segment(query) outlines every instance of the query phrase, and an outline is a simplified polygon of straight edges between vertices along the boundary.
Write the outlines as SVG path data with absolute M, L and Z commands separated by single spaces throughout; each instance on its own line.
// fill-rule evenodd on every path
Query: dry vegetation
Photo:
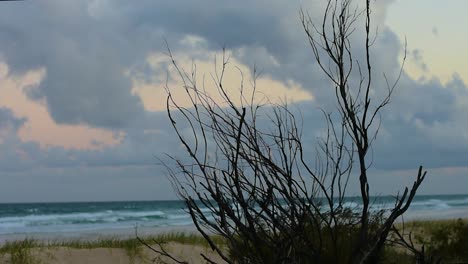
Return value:
M 305 263 L 374 263 L 382 260 L 387 242 L 395 221 L 407 211 L 426 175 L 421 165 L 415 174 L 413 184 L 396 195 L 393 207 L 385 211 L 373 210 L 370 198 L 369 169 L 372 164 L 372 147 L 379 131 L 383 109 L 388 105 L 401 73 L 394 73 L 389 79 L 384 73 L 382 85 L 375 85 L 371 54 L 374 30 L 371 26 L 371 0 L 363 1 L 361 5 L 351 0 L 328 0 L 321 22 L 313 19 L 301 9 L 300 18 L 315 61 L 329 81 L 328 89 L 336 105 L 336 114 L 324 112 L 325 133 L 316 146 L 308 146 L 303 139 L 302 121 L 300 114 L 290 109 L 287 104 L 280 105 L 272 103 L 266 98 L 257 101 L 256 72 L 252 75 L 251 88 L 247 90 L 241 73 L 237 96 L 223 83 L 229 63 L 229 57 L 225 53 L 211 76 L 221 100 L 208 93 L 204 82 L 197 82 L 196 66 L 187 72 L 179 67 L 169 47 L 168 54 L 177 73 L 173 78 L 178 78 L 190 103 L 190 107 L 183 106 L 175 96 L 175 91 L 168 87 L 167 112 L 174 131 L 185 151 L 185 157 L 170 156 L 167 162 L 163 161 L 180 197 L 185 203 L 195 226 L 219 257 L 228 263 Z M 351 210 L 346 204 L 347 187 L 350 181 L 357 182 L 362 208 Z M 208 234 L 217 234 L 225 240 L 228 250 L 214 243 Z M 363 40 L 357 45 L 351 38 L 357 30 L 363 33 Z M 213 263 L 213 259 L 205 256 L 206 262 Z
M 176 261 L 161 255 L 157 255 L 135 238 L 133 239 L 102 239 L 94 241 L 73 241 L 63 242 L 57 241 L 41 242 L 29 239 L 5 243 L 0 249 L 0 263 L 11 264 L 47 264 L 72 263 L 105 264 L 110 263 L 133 264 L 156 263 L 176 263 Z M 395 226 L 403 234 L 407 236 L 411 233 L 415 247 L 421 249 L 424 245 L 426 262 L 427 263 L 468 263 L 468 220 L 456 220 L 418 221 L 407 222 L 404 226 L 400 223 Z M 183 260 L 189 263 L 206 263 L 201 254 L 208 256 L 218 263 L 224 263 L 222 259 L 211 250 L 205 238 L 192 233 L 178 233 L 172 232 L 144 238 L 145 242 L 159 250 L 161 245 L 165 250 L 175 258 Z M 404 264 L 417 263 L 417 256 L 406 247 L 399 244 L 387 243 L 384 248 L 380 262 L 386 264 Z M 228 251 L 225 240 L 218 236 L 212 236 L 213 241 L 218 245 Z M 244 254 L 252 253 L 251 248 L 246 248 Z

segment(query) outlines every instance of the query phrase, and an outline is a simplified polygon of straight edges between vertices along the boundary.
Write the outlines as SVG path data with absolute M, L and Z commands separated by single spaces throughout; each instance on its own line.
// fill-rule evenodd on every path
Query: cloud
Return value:
M 20 202 L 43 201 L 59 202 L 76 201 L 110 201 L 130 199 L 137 200 L 176 199 L 176 195 L 169 190 L 170 182 L 163 176 L 154 175 L 154 166 L 141 166 L 139 167 L 126 167 L 117 169 L 109 167 L 79 167 L 72 170 L 65 170 L 61 168 L 46 168 L 40 167 L 30 171 L 10 172 L 11 173 L 0 172 L 0 176 L 3 181 L 9 183 L 0 185 L 0 200 L 4 203 L 12 202 L 16 203 Z
M 189 54 L 183 53 L 178 53 L 174 54 L 174 58 L 178 61 L 177 67 L 184 72 L 190 75 L 195 73 L 195 83 L 192 85 L 205 92 L 212 95 L 212 99 L 220 105 L 228 105 L 225 99 L 217 90 L 217 84 L 216 75 L 220 76 L 222 71 L 222 60 L 225 59 L 227 63 L 225 69 L 222 80 L 228 95 L 236 105 L 251 103 L 245 101 L 254 93 L 256 94 L 254 103 L 266 103 L 267 99 L 270 103 L 281 103 L 286 102 L 293 103 L 306 100 L 313 100 L 313 96 L 310 92 L 306 91 L 297 83 L 290 79 L 285 82 L 281 82 L 274 80 L 269 76 L 263 75 L 250 69 L 232 57 L 232 52 L 218 53 L 203 50 L 198 52 L 203 59 L 194 60 Z M 169 89 L 172 95 L 181 107 L 191 107 L 191 103 L 184 89 L 181 89 L 184 85 L 183 81 L 191 82 L 184 75 L 183 80 L 178 73 L 176 68 L 171 64 L 170 59 L 166 54 L 156 53 L 148 55 L 147 62 L 152 70 L 153 75 L 147 76 L 139 77 L 137 73 L 132 77 L 134 93 L 139 95 L 147 111 L 166 111 L 166 101 L 167 93 L 166 88 Z M 243 100 L 240 92 L 242 86 Z M 167 72 L 159 70 L 165 68 Z M 217 61 L 216 66 L 213 61 Z M 255 81 L 253 76 L 255 74 Z
M 138 57 L 138 52 L 132 52 L 133 47 L 127 40 L 119 25 L 96 21 L 90 17 L 87 11 L 87 2 L 63 1 L 56 3 L 49 1 L 23 2 L 19 4 L 2 6 L 0 22 L 0 44 L 2 48 L 2 55 L 14 74 L 23 73 L 33 68 L 45 68 L 47 74 L 40 84 L 39 88 L 30 93 L 31 98 L 45 102 L 54 120 L 59 123 L 66 124 L 88 124 L 92 126 L 114 128 L 124 127 L 129 121 L 144 113 L 143 107 L 138 97 L 131 94 L 131 81 L 122 74 L 129 59 L 128 55 Z
M 432 29 L 432 31 L 431 31 L 434 36 L 434 37 L 438 37 L 439 36 L 439 32 L 437 27 L 435 25 Z
M 204 39 L 206 48 L 216 51 L 225 46 L 234 52 L 239 62 L 245 65 L 257 65 L 270 77 L 285 83 L 293 80 L 307 89 L 313 89 L 324 85 L 323 75 L 307 54 L 311 54 L 300 25 L 298 11 L 301 5 L 310 10 L 312 18 L 318 16 L 323 8 L 322 4 L 304 4 L 299 1 L 294 1 L 285 6 L 283 1 L 270 1 L 267 8 L 263 1 L 249 1 L 215 5 L 210 0 L 198 1 L 165 2 L 141 1 L 136 5 L 125 1 L 63 1 L 56 3 L 49 1 L 34 2 L 8 6 L 1 14 L 0 44 L 6 61 L 13 71 L 26 71 L 32 68 L 44 67 L 48 74 L 30 97 L 45 101 L 53 119 L 60 124 L 88 124 L 92 126 L 116 129 L 124 128 L 134 119 L 145 115 L 142 100 L 133 93 L 131 80 L 123 72 L 144 60 L 149 53 L 162 48 L 163 37 L 167 38 L 174 51 L 188 48 L 184 41 L 189 35 Z M 375 11 L 380 13 L 388 3 L 376 5 Z M 30 19 L 25 20 L 16 15 L 18 11 Z M 307 87 L 316 82 L 316 87 Z
M 164 109 L 164 86 L 170 65 L 164 54 L 166 39 L 183 68 L 190 68 L 193 59 L 199 66 L 199 76 L 213 72 L 212 58 L 226 46 L 234 64 L 242 69 L 245 79 L 249 80 L 249 69 L 255 65 L 262 73 L 259 83 L 263 93 L 281 97 L 286 93 L 304 115 L 304 136 L 312 154 L 314 143 L 323 130 L 323 119 L 318 108 L 335 111 L 334 90 L 314 60 L 299 20 L 298 10 L 302 5 L 314 19 L 320 19 L 324 4 L 319 1 L 248 1 L 214 2 L 210 0 L 194 1 L 111 1 L 99 0 L 65 1 L 31 1 L 3 4 L 0 10 L 0 57 L 1 98 L 0 119 L 1 142 L 0 161 L 0 178 L 31 194 L 30 199 L 60 200 L 69 193 L 68 199 L 94 198 L 99 199 L 140 199 L 152 197 L 152 188 L 161 192 L 156 198 L 173 197 L 169 184 L 160 178 L 163 172 L 155 157 L 165 152 L 183 156 L 183 150 L 169 126 Z M 392 175 L 423 164 L 442 172 L 445 167 L 467 167 L 465 159 L 468 154 L 468 125 L 464 116 L 468 109 L 467 85 L 456 75 L 446 84 L 435 78 L 415 80 L 404 72 L 389 106 L 383 113 L 381 130 L 373 150 L 374 167 L 379 175 Z M 396 80 L 400 71 L 400 59 L 404 51 L 403 41 L 385 25 L 388 8 L 394 1 L 376 1 L 374 5 L 374 21 L 379 29 L 372 53 L 375 89 L 371 92 L 376 100 L 386 92 L 383 72 L 391 82 Z M 352 52 L 358 58 L 364 57 L 362 30 L 357 30 L 352 40 L 356 45 Z M 425 70 L 424 54 L 415 49 L 409 55 Z M 237 88 L 239 79 L 238 71 L 233 69 L 227 85 Z M 5 187 L 0 193 L 4 199 L 14 199 L 15 195 Z M 177 88 L 176 79 L 168 79 L 171 86 Z M 28 182 L 35 184 L 36 190 L 25 187 Z M 461 169 L 454 174 L 461 175 Z
M 98 149 L 106 145 L 118 144 L 121 138 L 120 134 L 100 128 L 92 128 L 86 125 L 71 125 L 57 124 L 51 117 L 45 105 L 42 101 L 34 101 L 26 95 L 36 90 L 46 74 L 44 69 L 33 70 L 29 71 L 22 75 L 10 75 L 8 66 L 0 61 L 0 66 L 2 74 L 0 74 L 0 91 L 2 95 L 0 98 L 0 106 L 6 107 L 15 113 L 15 115 L 25 118 L 26 121 L 23 126 L 19 129 L 18 134 L 22 141 L 31 141 L 38 142 L 44 148 L 51 146 L 61 146 L 66 148 L 85 149 Z
M 384 116 L 384 121 L 376 152 L 377 161 L 375 166 L 387 169 L 408 168 L 421 164 L 431 168 L 438 168 L 458 166 L 466 166 L 466 155 L 468 151 L 468 124 L 463 116 L 467 109 L 468 91 L 467 87 L 459 77 L 455 75 L 449 83 L 443 85 L 436 79 L 429 80 L 421 83 L 405 77 L 402 80 L 391 105 Z
M 419 68 L 421 71 L 426 73 L 428 72 L 428 68 L 427 64 L 423 61 L 422 51 L 418 49 L 415 49 L 411 51 L 411 56 L 412 62 L 416 64 Z
M 26 121 L 27 120 L 23 118 L 19 118 L 15 117 L 11 110 L 7 108 L 0 108 L 0 134 L 2 134 L 2 141 L 4 141 L 3 137 L 5 137 L 9 136 L 12 132 L 16 132 Z

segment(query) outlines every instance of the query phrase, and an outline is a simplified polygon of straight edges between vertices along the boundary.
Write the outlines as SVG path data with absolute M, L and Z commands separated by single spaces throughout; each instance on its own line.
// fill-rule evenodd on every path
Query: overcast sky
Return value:
M 302 6 L 314 18 L 319 18 L 323 11 L 323 0 L 220 1 L 212 0 L 149 1 L 103 0 L 36 1 L 0 2 L 0 202 L 175 199 L 175 195 L 156 158 L 166 153 L 182 155 L 183 151 L 170 128 L 166 117 L 164 87 L 169 66 L 164 41 L 168 41 L 179 64 L 185 68 L 196 62 L 199 74 L 214 72 L 213 61 L 224 45 L 232 58 L 226 86 L 235 88 L 239 81 L 238 66 L 247 80 L 254 65 L 262 71 L 258 84 L 260 91 L 271 96 L 273 100 L 286 98 L 303 112 L 306 137 L 315 138 L 323 128 L 319 108 L 334 110 L 333 98 L 326 79 L 317 67 L 300 24 L 299 10 Z M 378 0 L 373 2 L 373 20 L 378 29 L 378 36 L 372 51 L 375 78 L 381 78 L 384 72 L 391 77 L 397 76 L 406 37 L 408 44 L 407 63 L 391 104 L 383 113 L 382 127 L 373 150 L 374 159 L 371 180 L 372 193 L 391 194 L 414 177 L 419 165 L 427 166 L 429 174 L 420 191 L 427 194 L 468 193 L 468 55 L 467 0 Z M 362 35 L 358 31 L 352 38 L 357 46 Z M 170 80 L 169 85 L 176 92 L 178 83 Z

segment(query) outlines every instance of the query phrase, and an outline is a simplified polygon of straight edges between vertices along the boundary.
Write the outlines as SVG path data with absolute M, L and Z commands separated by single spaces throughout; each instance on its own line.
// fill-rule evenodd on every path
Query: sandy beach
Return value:
M 99 239 L 129 239 L 137 237 L 135 236 L 146 237 L 168 233 L 185 233 L 189 234 L 197 232 L 194 226 L 181 226 L 179 227 L 151 227 L 125 228 L 105 229 L 95 230 L 87 230 L 76 232 L 64 232 L 60 231 L 54 232 L 47 232 L 3 234 L 0 235 L 0 246 L 8 241 L 16 241 L 28 239 L 31 239 L 42 242 L 58 241 L 62 242 L 75 241 L 95 241 Z
M 27 258 L 32 259 L 28 263 L 40 263 L 61 264 L 65 263 L 72 264 L 121 264 L 166 263 L 177 263 L 166 257 L 159 256 L 148 248 L 142 247 L 138 255 L 129 255 L 125 249 L 113 248 L 105 248 L 79 249 L 67 247 L 42 247 L 40 248 L 31 249 Z M 170 243 L 165 246 L 165 250 L 180 260 L 186 261 L 189 263 L 206 263 L 203 259 L 200 254 L 208 256 L 218 263 L 223 263 L 219 257 L 215 256 L 211 250 L 203 246 L 189 245 L 178 243 Z M 11 254 L 5 254 L 0 257 L 0 263 L 13 263 Z
M 176 261 L 155 252 L 136 239 L 135 230 L 127 229 L 120 230 L 105 230 L 74 233 L 53 233 L 4 235 L 0 236 L 1 243 L 0 252 L 0 263 L 21 264 L 59 264 L 63 263 L 78 264 L 111 264 L 115 263 L 122 264 L 165 263 L 177 263 Z M 213 252 L 201 236 L 197 234 L 193 227 L 180 227 L 178 228 L 142 228 L 138 233 L 140 237 L 156 250 L 161 251 L 161 247 L 170 255 L 180 261 L 184 261 L 188 263 L 206 263 L 202 255 L 206 256 L 217 263 L 225 263 L 222 259 Z M 452 225 L 456 222 L 455 218 L 441 220 L 429 219 L 410 220 L 406 222 L 406 232 L 411 231 L 421 235 L 427 236 L 427 232 L 437 226 L 448 224 Z M 396 226 L 402 228 L 401 223 Z M 464 218 L 465 224 L 468 219 Z
M 23 264 L 43 263 L 59 264 L 63 263 L 80 264 L 104 264 L 119 263 L 123 264 L 156 263 L 177 263 L 167 257 L 162 256 L 136 240 L 135 229 L 123 229 L 113 230 L 104 230 L 75 233 L 65 233 L 61 232 L 53 233 L 12 234 L 0 236 L 0 245 L 5 248 L 9 248 L 0 254 L 0 263 Z M 161 245 L 172 256 L 179 260 L 191 263 L 206 263 L 201 255 L 209 256 L 218 263 L 223 263 L 219 257 L 205 244 L 200 243 L 201 239 L 197 239 L 198 242 L 190 241 L 168 242 L 164 241 Z M 199 237 L 192 226 L 173 228 L 143 228 L 138 230 L 138 236 L 146 241 L 157 250 L 161 250 L 160 246 L 152 241 L 169 234 L 176 234 L 172 236 L 180 236 L 174 240 L 189 240 L 193 237 Z

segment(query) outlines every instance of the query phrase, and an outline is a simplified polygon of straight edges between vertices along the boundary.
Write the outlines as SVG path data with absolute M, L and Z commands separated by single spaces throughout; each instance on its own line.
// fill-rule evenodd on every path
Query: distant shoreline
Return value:
M 101 239 L 130 239 L 138 237 L 146 237 L 170 233 L 184 233 L 193 234 L 198 232 L 193 224 L 188 226 L 166 227 L 139 227 L 136 232 L 135 228 L 117 228 L 113 229 L 91 230 L 72 232 L 45 232 L 27 233 L 5 234 L 0 234 L 0 246 L 9 241 L 17 241 L 29 239 L 47 243 L 48 241 L 55 242 L 84 241 L 95 241 Z

